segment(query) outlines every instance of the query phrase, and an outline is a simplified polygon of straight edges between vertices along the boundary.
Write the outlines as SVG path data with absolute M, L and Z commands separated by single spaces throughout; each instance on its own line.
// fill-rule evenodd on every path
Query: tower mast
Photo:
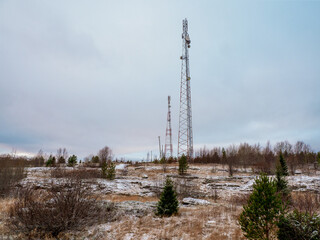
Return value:
M 172 140 L 172 136 L 171 119 L 171 108 L 170 101 L 171 103 L 171 98 L 172 97 L 168 96 L 168 106 L 167 123 L 166 129 L 165 146 L 164 156 L 165 158 L 170 157 L 172 157 L 173 153 Z
M 178 144 L 178 156 L 185 155 L 190 159 L 194 158 L 193 157 L 193 139 L 192 122 L 191 99 L 190 77 L 189 62 L 189 54 L 188 50 L 190 46 L 191 41 L 188 32 L 188 22 L 186 18 L 183 21 L 182 46 L 182 56 L 179 58 L 182 60 L 181 71 L 180 97 L 179 125 Z
M 163 154 L 161 148 L 160 136 L 158 136 L 159 146 L 159 154 L 161 160 Z

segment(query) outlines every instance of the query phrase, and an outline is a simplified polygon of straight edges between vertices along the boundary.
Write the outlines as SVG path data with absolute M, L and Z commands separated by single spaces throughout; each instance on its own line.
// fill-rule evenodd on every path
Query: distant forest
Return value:
M 245 168 L 253 165 L 257 171 L 262 172 L 270 173 L 274 170 L 280 153 L 283 155 L 289 167 L 291 174 L 294 174 L 297 168 L 303 168 L 312 163 L 316 169 L 320 163 L 320 152 L 314 152 L 309 145 L 301 141 L 297 141 L 294 145 L 287 141 L 283 141 L 277 143 L 272 147 L 269 141 L 264 148 L 259 144 L 255 144 L 251 145 L 247 143 L 242 143 L 239 145 L 231 145 L 227 148 L 219 147 L 215 147 L 211 149 L 203 148 L 196 152 L 195 156 L 194 163 L 207 163 L 225 164 Z

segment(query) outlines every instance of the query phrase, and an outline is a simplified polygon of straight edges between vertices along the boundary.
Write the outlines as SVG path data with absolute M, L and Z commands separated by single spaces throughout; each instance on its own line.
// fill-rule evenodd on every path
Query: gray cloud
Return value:
M 291 141 L 303 140 L 311 144 L 315 150 L 319 150 L 320 131 L 318 125 L 320 118 L 319 77 L 320 47 L 319 16 L 320 2 L 279 3 L 275 2 L 243 3 L 206 2 L 196 3 L 187 0 L 184 5 L 167 1 L 156 3 L 145 1 L 129 1 L 119 2 L 99 1 L 95 2 L 61 1 L 1 1 L 0 6 L 0 103 L 1 114 L 0 140 L 2 151 L 10 151 L 12 147 L 20 151 L 36 152 L 41 148 L 48 152 L 53 152 L 61 146 L 81 156 L 96 152 L 105 145 L 111 146 L 117 156 L 144 156 L 146 151 L 157 151 L 157 135 L 164 137 L 166 121 L 167 94 L 172 96 L 173 137 L 175 145 L 177 141 L 180 73 L 181 35 L 181 22 L 184 17 L 189 17 L 189 29 L 192 42 L 190 53 L 194 138 L 196 146 L 235 143 L 244 141 L 255 142 L 277 141 L 287 139 Z

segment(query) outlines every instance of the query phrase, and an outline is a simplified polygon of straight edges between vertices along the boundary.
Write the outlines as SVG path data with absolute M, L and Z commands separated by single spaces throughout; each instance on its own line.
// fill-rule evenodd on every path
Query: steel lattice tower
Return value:
M 182 46 L 182 56 L 179 58 L 182 60 L 181 71 L 180 99 L 179 124 L 178 149 L 178 156 L 185 155 L 190 159 L 194 158 L 193 157 L 193 141 L 192 122 L 191 99 L 190 77 L 189 62 L 189 55 L 188 50 L 190 46 L 191 41 L 188 32 L 188 22 L 186 18 L 183 21 Z
M 165 143 L 165 147 L 164 156 L 165 158 L 170 157 L 172 157 L 173 153 L 172 140 L 172 136 L 171 119 L 171 106 L 170 104 L 171 98 L 172 97 L 168 96 L 168 106 L 167 123 L 166 130 Z

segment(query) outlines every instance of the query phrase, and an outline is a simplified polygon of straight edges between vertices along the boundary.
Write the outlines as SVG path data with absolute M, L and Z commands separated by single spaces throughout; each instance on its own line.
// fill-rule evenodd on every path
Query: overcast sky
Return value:
M 148 1 L 124 0 L 116 1 L 0 0 L 0 153 L 10 153 L 13 149 L 22 153 L 36 153 L 41 149 L 47 153 L 56 153 L 57 148 L 64 147 L 71 153 L 82 157 L 93 154 L 106 145 L 112 148 L 116 157 L 146 157 L 146 152 L 151 151 L 158 156 L 158 135 L 164 141 L 167 113 L 167 96 L 172 95 L 172 120 L 174 152 L 177 146 L 179 100 L 180 83 L 182 19 L 187 18 L 189 22 L 189 32 L 191 40 L 190 60 L 194 143 L 195 148 L 228 145 L 244 142 L 265 144 L 269 139 L 273 144 L 282 140 L 296 141 L 301 140 L 311 145 L 312 149 L 320 152 L 320 1 L 185 1 Z

